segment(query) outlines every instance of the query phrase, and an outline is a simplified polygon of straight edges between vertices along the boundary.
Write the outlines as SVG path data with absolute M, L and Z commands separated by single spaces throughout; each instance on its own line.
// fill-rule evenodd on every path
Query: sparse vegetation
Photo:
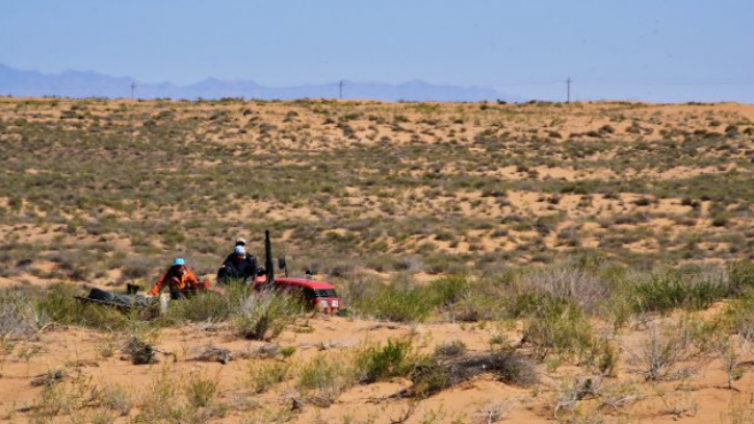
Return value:
M 298 389 L 302 397 L 316 403 L 328 406 L 337 400 L 341 393 L 355 382 L 354 370 L 344 364 L 336 358 L 320 354 L 307 364 L 301 369 L 298 384 Z
M 360 383 L 372 383 L 384 379 L 401 376 L 406 376 L 411 372 L 422 362 L 427 360 L 412 351 L 412 344 L 410 340 L 394 340 L 390 339 L 385 346 L 381 347 L 370 346 L 357 354 L 355 360 L 354 368 L 358 374 L 357 378 Z
M 254 294 L 243 300 L 238 315 L 235 319 L 235 323 L 238 333 L 245 338 L 255 340 L 268 340 L 274 338 L 281 333 L 286 326 L 291 323 L 305 310 L 299 298 L 275 291 L 263 291 Z
M 640 402 L 648 420 L 664 415 L 683 420 L 696 412 L 697 369 L 713 367 L 720 385 L 703 387 L 725 397 L 747 392 L 749 346 L 754 340 L 754 266 L 752 262 L 752 123 L 737 107 L 693 104 L 668 107 L 612 102 L 598 103 L 454 104 L 303 101 L 128 101 L 0 98 L 0 283 L 15 287 L 0 289 L 0 381 L 40 381 L 31 404 L 6 406 L 9 422 L 179 423 L 231 422 L 371 422 L 401 408 L 399 420 L 498 422 L 524 404 L 515 397 L 464 405 L 470 414 L 450 418 L 433 406 L 443 390 L 476 391 L 498 382 L 529 388 L 537 403 L 553 395 L 558 422 L 591 423 L 630 420 L 629 405 Z M 233 238 L 245 236 L 253 253 L 261 253 L 259 233 L 271 229 L 277 254 L 286 254 L 292 276 L 310 270 L 335 284 L 346 308 L 342 317 L 319 317 L 282 293 L 231 289 L 170 304 L 169 312 L 160 318 L 77 303 L 72 296 L 86 294 L 85 285 L 120 290 L 126 282 L 147 288 L 175 255 L 185 256 L 196 274 L 212 279 Z M 195 346 L 225 344 L 222 358 L 193 363 Z M 749 422 L 750 408 L 742 394 L 725 417 L 730 423 Z M 136 382 L 107 374 L 116 362 Z M 527 411 L 551 420 L 553 411 L 531 406 Z M 687 313 L 705 310 L 704 318 L 687 319 Z M 229 384 L 226 376 L 241 370 L 242 377 Z M 546 375 L 547 384 L 537 384 L 537 375 Z M 549 383 L 564 380 L 562 389 Z

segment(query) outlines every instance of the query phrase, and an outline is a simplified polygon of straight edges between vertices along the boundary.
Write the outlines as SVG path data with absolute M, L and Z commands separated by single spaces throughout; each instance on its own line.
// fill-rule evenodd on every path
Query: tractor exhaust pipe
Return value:
M 274 269 L 272 249 L 271 243 L 270 234 L 269 230 L 265 230 L 265 261 L 266 279 L 266 283 L 267 287 L 272 287 L 275 281 L 274 274 Z

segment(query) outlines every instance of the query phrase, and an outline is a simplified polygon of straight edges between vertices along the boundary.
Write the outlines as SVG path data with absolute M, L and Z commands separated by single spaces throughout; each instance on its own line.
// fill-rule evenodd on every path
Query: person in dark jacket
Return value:
M 248 254 L 244 246 L 237 244 L 234 249 L 233 254 L 229 255 L 226 259 L 222 267 L 218 270 L 217 279 L 218 284 L 227 284 L 232 281 L 242 281 L 247 282 L 251 280 L 256 276 L 257 270 L 257 266 L 256 261 L 253 256 Z
M 235 242 L 234 249 L 239 246 L 246 248 L 247 243 L 245 239 L 238 237 Z M 235 251 L 233 252 L 227 256 L 224 263 L 229 261 L 230 260 L 236 255 Z

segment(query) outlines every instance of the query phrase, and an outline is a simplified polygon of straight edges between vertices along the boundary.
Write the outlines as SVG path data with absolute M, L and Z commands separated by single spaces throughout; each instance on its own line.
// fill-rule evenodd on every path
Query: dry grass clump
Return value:
M 242 301 L 240 309 L 235 317 L 235 326 L 238 333 L 245 338 L 255 340 L 270 340 L 278 335 L 290 324 L 303 313 L 304 307 L 302 300 L 290 294 L 271 290 L 255 293 Z
M 534 365 L 531 361 L 520 354 L 512 351 L 495 351 L 491 353 L 468 355 L 447 359 L 436 358 L 429 362 L 416 367 L 411 376 L 412 386 L 396 395 L 400 397 L 427 397 L 446 389 L 469 380 L 481 374 L 491 374 L 497 380 L 508 384 L 526 387 L 530 386 L 538 381 Z
M 372 346 L 366 348 L 357 353 L 354 359 L 354 370 L 357 375 L 356 377 L 359 383 L 366 384 L 372 383 L 377 381 L 407 375 L 423 362 L 427 362 L 428 358 L 418 354 L 413 350 L 411 340 L 397 340 L 389 339 L 384 347 Z
M 577 306 L 571 303 L 568 299 L 552 297 L 547 295 L 525 295 L 518 299 L 522 311 L 525 324 L 522 342 L 532 344 L 538 357 L 542 359 L 553 353 L 567 357 L 575 357 L 582 360 L 594 357 L 594 350 L 597 346 L 597 339 L 587 315 Z
M 250 388 L 252 392 L 258 394 L 266 392 L 274 386 L 287 380 L 292 375 L 293 369 L 292 363 L 287 360 L 268 360 L 266 361 L 255 361 L 249 364 L 243 380 L 244 385 Z
M 158 352 L 155 347 L 151 344 L 143 340 L 141 337 L 133 336 L 126 345 L 123 350 L 124 353 L 132 358 L 132 362 L 134 365 L 153 364 L 159 362 L 156 356 Z
M 161 318 L 169 323 L 186 321 L 212 324 L 230 320 L 239 315 L 243 310 L 242 306 L 250 294 L 249 290 L 244 286 L 239 284 L 233 284 L 226 287 L 223 293 L 208 292 L 199 294 L 180 301 L 171 303 L 167 315 Z
M 172 377 L 167 367 L 163 372 L 150 383 L 138 401 L 139 414 L 134 419 L 143 422 L 147 422 L 176 424 L 190 422 L 207 422 L 213 419 L 221 418 L 227 411 L 226 407 L 217 403 L 218 387 L 218 381 L 194 372 L 183 378 Z
M 95 396 L 101 399 L 105 407 L 121 416 L 127 416 L 133 408 L 133 397 L 128 389 L 120 385 L 112 384 L 99 389 L 99 396 Z
M 727 280 L 724 276 L 696 274 L 689 277 L 674 271 L 662 273 L 653 273 L 646 277 L 627 282 L 630 286 L 628 290 L 633 296 L 633 309 L 637 312 L 666 312 L 676 308 L 703 309 L 727 295 L 728 291 Z
M 749 396 L 742 394 L 737 394 L 732 397 L 728 409 L 726 413 L 721 414 L 721 419 L 724 424 L 746 424 L 754 421 L 754 400 Z
M 80 375 L 76 375 L 68 383 L 57 380 L 45 385 L 30 407 L 24 409 L 29 411 L 28 421 L 33 424 L 45 424 L 57 422 L 62 422 L 64 416 L 66 422 L 89 422 L 97 424 L 106 424 L 118 422 L 119 417 L 128 417 L 134 406 L 133 399 L 128 390 L 121 386 L 115 385 L 106 385 L 101 387 L 91 384 L 90 380 Z
M 528 293 L 532 292 L 549 294 L 557 298 L 569 299 L 579 307 L 590 312 L 595 312 L 608 298 L 610 294 L 610 286 L 608 282 L 583 268 L 566 263 L 552 266 L 542 267 L 532 269 L 517 278 L 518 290 Z
M 387 285 L 377 283 L 368 287 L 357 297 L 353 297 L 353 303 L 349 305 L 361 314 L 379 319 L 398 322 L 414 322 L 427 320 L 435 306 L 434 299 L 426 297 L 428 292 L 425 288 L 409 284 L 407 280 L 395 281 Z
M 34 309 L 28 298 L 28 294 L 21 290 L 0 290 L 0 339 L 11 339 L 28 337 L 36 331 L 37 323 Z
M 713 324 L 704 323 L 697 320 L 681 320 L 677 322 L 664 324 L 651 324 L 646 338 L 637 352 L 629 352 L 628 362 L 634 367 L 633 372 L 643 376 L 648 381 L 672 380 L 689 377 L 699 368 L 705 364 L 705 360 L 712 357 L 714 347 L 711 343 L 719 329 Z
M 453 340 L 437 345 L 434 352 L 435 357 L 451 358 L 460 356 L 465 354 L 467 350 L 466 344 L 459 340 Z
M 297 388 L 302 399 L 318 405 L 328 406 L 335 402 L 341 393 L 356 382 L 356 378 L 353 368 L 349 366 L 340 358 L 325 354 L 319 354 L 307 364 L 302 367 L 298 376 Z

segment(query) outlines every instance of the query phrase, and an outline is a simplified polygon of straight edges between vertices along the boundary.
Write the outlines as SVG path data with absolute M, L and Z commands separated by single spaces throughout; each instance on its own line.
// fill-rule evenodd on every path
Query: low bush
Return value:
M 475 322 L 485 320 L 493 320 L 501 317 L 501 301 L 495 295 L 491 295 L 478 287 L 471 291 L 462 299 L 450 307 L 445 309 L 447 316 L 450 321 Z
M 567 299 L 549 296 L 539 296 L 537 301 L 528 300 L 523 306 L 524 316 L 524 340 L 534 346 L 536 354 L 543 359 L 552 352 L 565 356 L 575 356 L 580 359 L 595 357 L 593 351 L 596 340 L 593 329 L 586 315 L 582 310 Z
M 731 302 L 727 307 L 724 316 L 733 333 L 740 335 L 743 339 L 754 344 L 754 291 L 747 291 L 740 297 Z
M 248 366 L 246 374 L 244 378 L 244 383 L 256 394 L 264 393 L 275 385 L 284 382 L 290 376 L 292 369 L 290 362 L 273 360 L 274 361 L 260 361 L 252 363 Z
M 621 294 L 633 299 L 633 311 L 638 313 L 655 312 L 666 312 L 676 308 L 683 307 L 693 309 L 704 309 L 727 294 L 728 288 L 719 282 L 708 279 L 701 279 L 694 281 L 685 278 L 679 273 L 670 271 L 662 274 L 653 274 L 648 277 L 629 283 L 627 287 L 630 292 Z
M 213 422 L 224 415 L 227 407 L 216 401 L 219 393 L 217 381 L 196 372 L 182 378 L 173 377 L 170 369 L 165 368 L 161 374 L 142 390 L 137 407 L 139 411 L 138 415 L 131 417 L 130 421 L 135 422 L 164 423 L 202 423 Z
M 425 359 L 412 352 L 412 344 L 410 340 L 397 340 L 389 339 L 386 345 L 382 347 L 378 347 L 374 346 L 366 348 L 357 354 L 354 361 L 358 381 L 366 384 L 389 378 L 408 375 L 418 363 Z
M 446 361 L 440 361 L 436 360 L 417 367 L 412 374 L 412 386 L 405 394 L 412 397 L 427 397 L 453 386 L 468 381 L 481 374 L 490 374 L 496 379 L 507 384 L 527 387 L 537 382 L 536 371 L 532 362 L 514 351 L 497 351 L 489 354 L 465 356 Z
M 105 307 L 93 304 L 81 304 L 74 297 L 85 294 L 73 284 L 58 283 L 47 288 L 43 294 L 33 299 L 36 318 L 41 326 L 56 325 L 73 325 L 108 330 L 122 329 L 128 327 L 132 322 L 142 319 L 138 310 L 134 309 L 131 314 L 127 314 L 117 309 Z
M 553 296 L 567 299 L 582 308 L 590 312 L 594 312 L 610 297 L 610 286 L 598 276 L 584 270 L 584 268 L 568 264 L 559 264 L 553 266 L 539 267 L 526 271 L 517 278 L 515 284 L 519 291 L 526 292 L 549 294 Z
M 434 353 L 434 357 L 445 358 L 450 358 L 457 357 L 461 356 L 465 354 L 467 349 L 465 343 L 459 340 L 454 340 L 436 346 Z
M 202 408 L 206 408 L 212 405 L 218 392 L 218 381 L 215 379 L 208 378 L 197 373 L 193 373 L 188 378 L 184 387 L 185 395 L 189 404 L 195 407 Z
M 0 339 L 11 339 L 28 337 L 36 331 L 36 326 L 35 311 L 28 297 L 28 293 L 19 289 L 5 289 L 0 291 Z
M 83 294 L 75 285 L 58 283 L 51 286 L 47 289 L 44 295 L 39 298 L 35 305 L 36 311 L 43 317 L 50 322 L 58 324 L 74 324 L 81 321 L 81 305 L 77 304 L 74 297 Z
M 355 381 L 354 370 L 343 364 L 342 358 L 337 358 L 320 354 L 302 368 L 299 376 L 298 389 L 302 397 L 306 399 L 312 399 L 325 406 L 332 404 L 344 390 L 351 386 Z
M 153 345 L 145 340 L 141 337 L 135 335 L 129 340 L 123 350 L 125 354 L 131 357 L 133 365 L 152 364 L 159 362 L 156 357 L 157 351 Z
M 254 294 L 243 300 L 235 320 L 235 325 L 238 333 L 245 338 L 255 340 L 269 340 L 276 337 L 284 330 L 286 326 L 294 322 L 297 317 L 304 312 L 304 306 L 300 299 L 285 293 L 273 290 L 267 290 Z
M 122 386 L 113 384 L 104 386 L 99 392 L 99 397 L 102 401 L 105 407 L 121 416 L 127 416 L 133 407 L 133 399 L 130 392 Z
M 729 280 L 728 287 L 728 295 L 739 295 L 748 289 L 754 287 L 754 263 L 746 261 L 737 261 L 728 265 L 727 270 Z
M 192 383 L 186 384 L 169 376 L 167 368 L 160 376 L 154 379 L 150 385 L 146 387 L 142 394 L 138 407 L 140 413 L 134 418 L 138 422 L 169 423 L 192 422 L 208 422 L 210 412 L 191 402 L 198 401 L 206 405 L 210 404 L 216 394 L 216 390 L 201 388 L 196 391 L 190 388 Z
M 171 302 L 168 314 L 163 318 L 169 322 L 178 321 L 203 322 L 221 322 L 230 319 L 239 312 L 244 301 L 249 295 L 249 291 L 247 287 L 243 285 L 228 285 L 222 293 L 211 292 L 207 293 L 202 293 L 179 302 Z
M 634 372 L 644 376 L 647 381 L 670 380 L 690 376 L 695 369 L 685 365 L 689 361 L 698 357 L 703 351 L 699 349 L 695 339 L 692 326 L 683 321 L 676 324 L 660 325 L 651 325 L 648 336 L 638 353 L 630 354 L 628 362 L 636 368 Z M 697 364 L 698 368 L 702 366 Z
M 427 292 L 423 287 L 411 286 L 408 282 L 400 281 L 385 285 L 375 285 L 370 288 L 369 294 L 353 305 L 354 309 L 365 315 L 371 316 L 377 319 L 399 322 L 420 322 L 427 319 L 435 306 L 433 298 L 427 296 Z
M 234 305 L 237 309 L 238 302 L 234 303 L 230 302 L 226 295 L 211 293 L 206 294 L 202 294 L 177 302 L 171 302 L 168 312 L 164 319 L 170 322 L 176 321 L 207 322 L 211 323 L 224 321 L 232 316 Z
M 472 288 L 470 280 L 464 276 L 446 276 L 433 280 L 425 289 L 431 298 L 431 303 L 435 305 L 448 307 L 458 302 L 468 294 Z

